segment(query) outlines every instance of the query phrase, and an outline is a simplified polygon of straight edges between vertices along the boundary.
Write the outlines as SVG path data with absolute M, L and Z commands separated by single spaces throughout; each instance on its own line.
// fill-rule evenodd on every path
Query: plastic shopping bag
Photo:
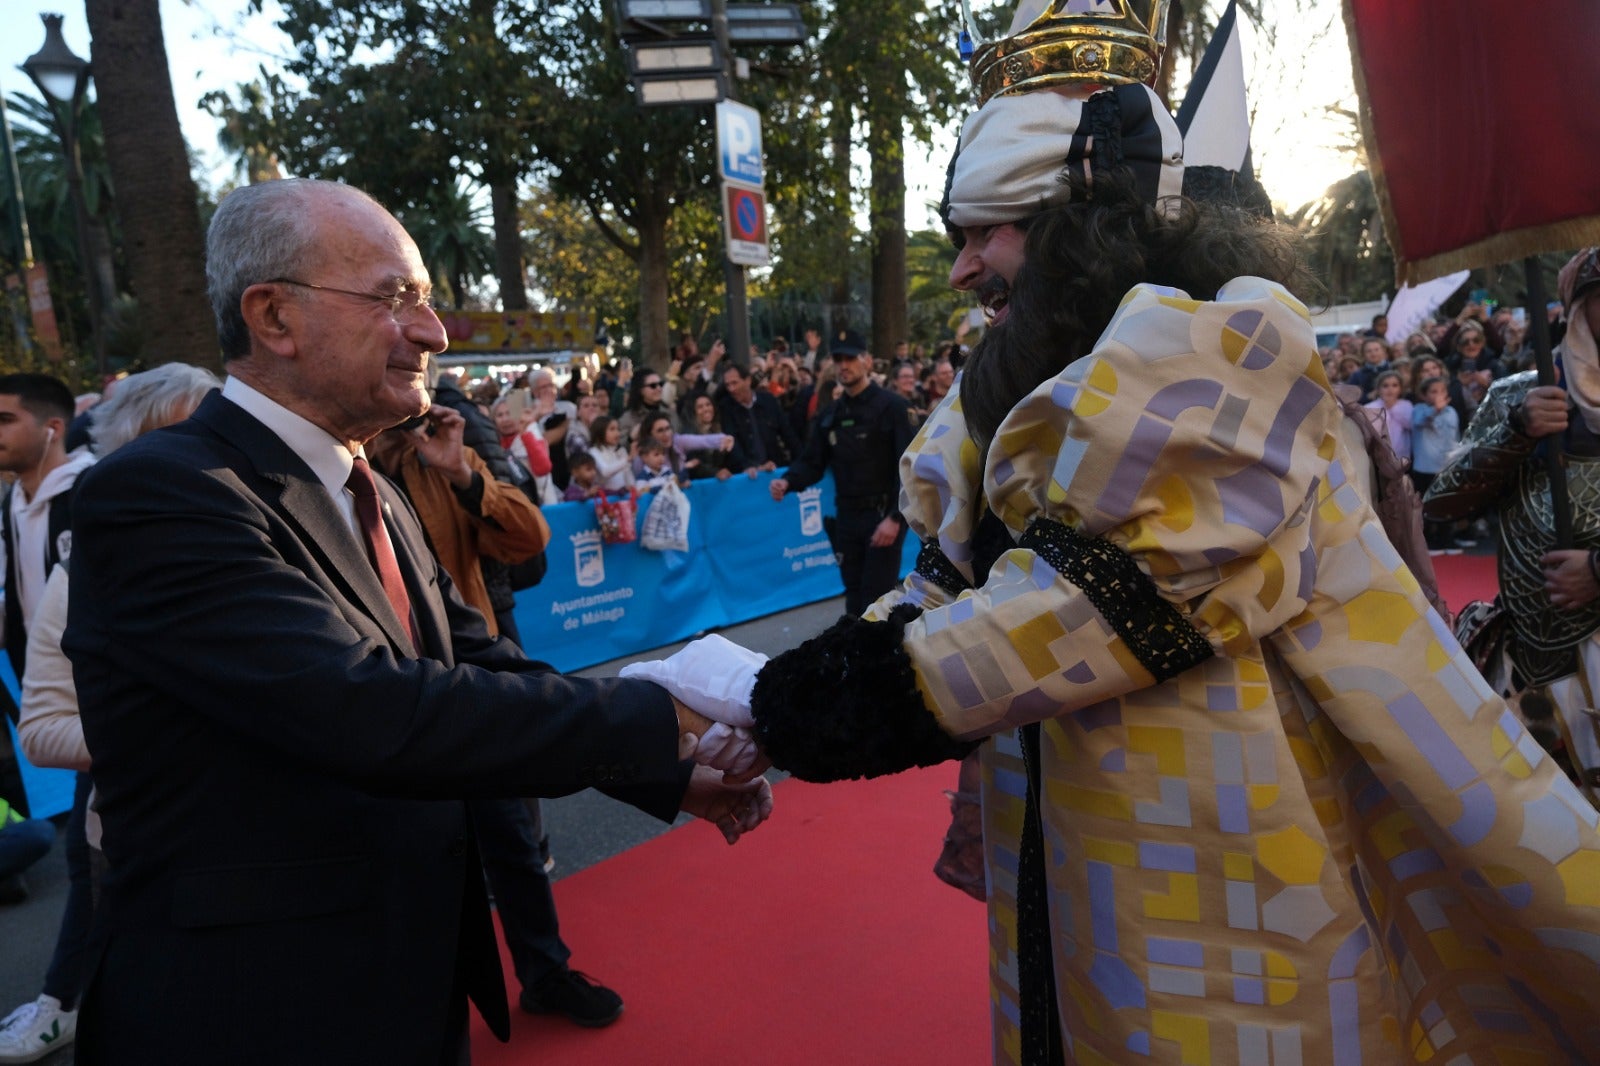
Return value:
M 687 496 L 676 482 L 670 482 L 658 491 L 644 518 L 640 538 L 643 548 L 659 551 L 675 551 L 686 552 L 688 548 L 688 529 L 690 517 L 690 503 Z

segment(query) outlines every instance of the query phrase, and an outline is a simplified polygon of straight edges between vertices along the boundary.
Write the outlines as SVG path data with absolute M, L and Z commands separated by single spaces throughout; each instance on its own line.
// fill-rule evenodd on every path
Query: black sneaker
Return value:
M 579 1026 L 597 1028 L 611 1025 L 622 1014 L 623 1002 L 615 992 L 598 984 L 581 972 L 561 967 L 522 992 L 519 1002 L 521 1010 L 530 1014 L 559 1014 Z

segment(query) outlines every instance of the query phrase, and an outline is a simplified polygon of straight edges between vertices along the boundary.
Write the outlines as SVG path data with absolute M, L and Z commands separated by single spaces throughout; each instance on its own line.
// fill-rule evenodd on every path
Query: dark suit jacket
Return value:
M 764 389 L 757 388 L 754 393 L 754 406 L 748 409 L 737 402 L 724 390 L 717 395 L 719 421 L 723 432 L 732 436 L 748 464 L 757 465 L 769 460 L 784 468 L 801 454 L 801 444 L 788 418 L 775 397 Z
M 665 691 L 643 682 L 567 679 L 488 634 L 479 615 L 462 605 L 399 491 L 378 479 L 424 646 L 421 659 L 397 655 L 403 630 L 352 532 L 308 468 L 281 440 L 236 405 L 213 393 L 189 421 L 124 446 L 79 483 L 69 624 L 62 644 L 73 662 L 86 738 L 94 758 L 109 874 L 99 921 L 103 939 L 80 1019 L 79 1062 L 177 1064 L 437 1063 L 466 992 L 502 1039 L 510 1024 L 481 875 L 461 796 L 562 795 L 595 785 L 669 821 L 679 805 L 690 768 L 676 759 L 677 722 Z

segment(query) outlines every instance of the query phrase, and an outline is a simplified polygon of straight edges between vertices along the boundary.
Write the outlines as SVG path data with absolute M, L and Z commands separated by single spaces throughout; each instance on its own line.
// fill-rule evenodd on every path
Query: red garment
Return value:
M 520 434 L 502 435 L 500 439 L 503 448 L 510 454 L 512 450 L 512 446 L 519 436 L 523 443 L 528 459 L 528 467 L 535 477 L 548 475 L 553 470 L 547 442 L 526 430 Z

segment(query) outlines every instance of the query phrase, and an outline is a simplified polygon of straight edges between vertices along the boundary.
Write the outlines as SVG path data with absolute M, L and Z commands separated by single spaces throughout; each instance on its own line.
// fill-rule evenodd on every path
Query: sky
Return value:
M 1255 163 L 1264 186 L 1278 204 L 1292 209 L 1316 197 L 1324 188 L 1354 170 L 1354 159 L 1340 147 L 1351 138 L 1348 125 L 1323 117 L 1327 105 L 1353 106 L 1354 94 L 1348 49 L 1336 0 L 1312 0 L 1312 17 L 1287 27 L 1270 49 L 1247 27 L 1245 31 L 1246 72 L 1254 114 L 1253 140 Z M 199 97 L 215 89 L 230 90 L 254 77 L 258 66 L 286 48 L 270 17 L 276 5 L 266 0 L 267 15 L 249 15 L 247 0 L 159 0 L 176 102 L 186 138 L 208 169 L 207 179 L 214 185 L 230 177 L 234 162 L 216 147 L 216 120 L 199 108 Z M 89 37 L 81 0 L 0 0 L 0 88 L 7 93 L 36 91 L 18 68 L 44 41 L 40 12 L 63 13 L 65 40 L 76 53 L 89 58 Z M 920 230 L 934 224 L 929 203 L 938 199 L 956 131 L 953 127 L 928 150 L 908 150 L 907 225 Z M 977 12 L 1002 4 L 979 0 L 972 5 Z M 1301 56 L 1297 62 L 1272 62 L 1273 56 Z

